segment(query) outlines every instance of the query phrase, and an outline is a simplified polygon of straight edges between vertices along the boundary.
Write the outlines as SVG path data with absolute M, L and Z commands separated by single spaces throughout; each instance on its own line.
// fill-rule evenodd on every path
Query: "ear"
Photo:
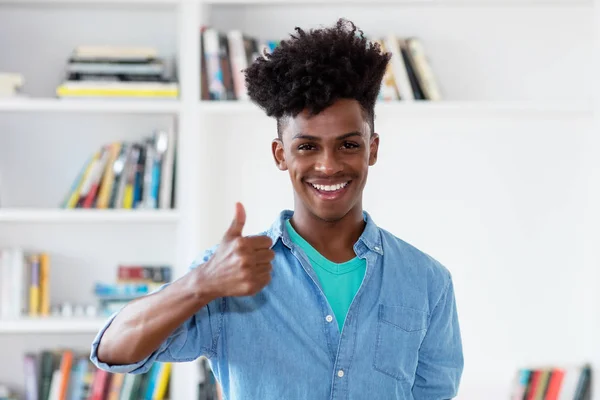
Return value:
M 274 159 L 276 165 L 279 170 L 283 171 L 287 170 L 287 165 L 285 160 L 285 156 L 283 144 L 282 139 L 277 138 L 272 141 L 272 152 Z
M 375 164 L 377 160 L 378 149 L 379 145 L 379 135 L 375 132 L 370 139 L 370 143 L 369 162 L 369 166 L 371 166 Z

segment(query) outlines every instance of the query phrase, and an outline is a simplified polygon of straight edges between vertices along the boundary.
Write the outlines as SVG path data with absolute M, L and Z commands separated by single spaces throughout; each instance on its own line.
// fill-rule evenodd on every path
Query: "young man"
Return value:
M 93 343 L 91 358 L 98 367 L 115 372 L 145 373 L 155 361 L 191 361 L 204 354 L 209 360 L 227 399 L 279 400 L 284 399 L 448 399 L 456 396 L 463 368 L 462 346 L 451 274 L 434 259 L 377 226 L 362 206 L 362 195 L 369 167 L 376 162 L 379 138 L 374 131 L 374 106 L 389 55 L 369 43 L 353 25 L 340 19 L 334 27 L 308 31 L 300 30 L 268 55 L 256 60 L 245 73 L 251 99 L 277 120 L 278 136 L 271 146 L 276 166 L 290 175 L 294 190 L 294 211 L 283 211 L 277 221 L 263 235 L 243 236 L 245 210 L 238 202 L 232 222 L 219 244 L 201 254 L 188 274 L 154 293 L 130 303 L 108 321 Z

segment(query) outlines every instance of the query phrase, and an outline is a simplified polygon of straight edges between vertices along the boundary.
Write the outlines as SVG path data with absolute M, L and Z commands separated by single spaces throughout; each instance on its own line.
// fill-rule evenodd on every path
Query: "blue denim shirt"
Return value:
M 449 399 L 456 396 L 463 369 L 462 345 L 452 280 L 448 270 L 431 257 L 377 226 L 365 211 L 366 228 L 353 247 L 357 256 L 367 260 L 367 268 L 363 282 L 351 305 L 341 333 L 333 313 L 306 256 L 289 238 L 283 222 L 293 214 L 285 209 L 266 234 L 272 238 L 274 253 L 272 281 L 256 296 L 218 298 L 200 310 L 177 330 L 148 358 L 131 365 L 110 366 L 97 360 L 97 349 L 100 338 L 114 316 L 109 319 L 92 344 L 91 359 L 97 367 L 113 372 L 141 373 L 148 371 L 154 361 L 191 361 L 202 355 L 207 357 L 227 399 L 275 400 L 286 399 L 428 399 Z M 192 268 L 201 268 L 216 250 L 215 246 L 206 251 L 192 264 Z

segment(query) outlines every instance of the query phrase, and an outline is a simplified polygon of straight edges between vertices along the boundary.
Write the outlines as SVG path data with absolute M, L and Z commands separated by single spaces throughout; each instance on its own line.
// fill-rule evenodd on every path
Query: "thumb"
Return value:
M 225 236 L 230 238 L 235 237 L 241 236 L 244 225 L 246 221 L 246 215 L 244 207 L 241 203 L 237 202 L 235 212 L 234 218 L 230 226 L 227 231 Z

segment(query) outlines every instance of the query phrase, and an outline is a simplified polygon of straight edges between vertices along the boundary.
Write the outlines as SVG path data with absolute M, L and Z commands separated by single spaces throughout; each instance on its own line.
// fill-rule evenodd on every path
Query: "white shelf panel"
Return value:
M 381 102 L 376 105 L 375 113 L 379 116 L 435 115 L 471 115 L 476 116 L 497 115 L 515 115 L 513 116 L 540 114 L 578 114 L 592 116 L 592 107 L 584 104 L 551 103 L 547 104 L 541 103 L 513 102 L 460 102 L 447 101 L 433 102 L 427 101 L 405 102 L 398 101 L 396 102 Z M 252 103 L 245 101 L 201 101 L 199 105 L 200 112 L 206 114 L 246 113 L 259 115 L 263 115 L 262 110 Z
M 26 4 L 41 5 L 63 5 L 67 4 L 76 5 L 132 5 L 136 6 L 153 5 L 178 5 L 182 0 L 0 0 L 0 5 L 5 4 L 17 4 L 22 5 Z
M 148 114 L 178 114 L 181 107 L 181 102 L 176 100 L 120 100 L 98 99 L 66 99 L 50 98 L 46 99 L 26 98 L 0 98 L 0 112 L 47 112 L 92 113 L 98 112 Z
M 46 223 L 177 223 L 180 214 L 175 210 L 136 210 L 138 209 L 127 210 L 113 209 L 105 210 L 89 209 L 91 210 L 71 209 L 0 209 L 0 222 Z
M 449 113 L 464 114 L 468 113 L 479 114 L 513 114 L 550 113 L 566 113 L 591 114 L 592 110 L 591 106 L 583 104 L 553 103 L 521 102 L 505 102 L 449 101 L 432 102 L 430 101 L 417 101 L 413 102 L 384 102 L 376 104 L 376 112 L 391 114 L 398 112 L 403 114 L 419 112 L 430 113 Z
M 396 5 L 400 6 L 407 5 L 447 6 L 458 5 L 483 6 L 525 6 L 548 5 L 581 6 L 593 6 L 593 0 L 374 0 L 368 5 L 375 4 Z M 245 5 L 280 5 L 299 4 L 303 5 L 307 4 L 330 5 L 365 5 L 365 0 L 265 0 L 200 0 L 201 3 L 216 5 L 232 5 L 236 4 Z
M 4 320 L 0 319 L 0 334 L 17 333 L 95 333 L 99 331 L 105 322 L 107 318 L 85 318 L 45 317 L 29 318 L 25 318 L 10 320 Z
M 181 4 L 182 1 L 195 2 L 200 4 L 221 5 L 233 4 L 262 5 L 310 4 L 337 4 L 342 5 L 365 4 L 364 0 L 252 0 L 0 0 L 0 5 L 5 4 L 62 5 L 130 5 L 134 6 L 157 5 L 163 5 L 172 6 Z M 468 5 L 481 6 L 491 5 L 500 6 L 504 5 L 508 6 L 519 5 L 525 6 L 538 5 L 567 5 L 571 6 L 584 5 L 593 5 L 593 0 L 374 0 L 368 4 L 409 5 L 459 5 L 464 4 Z

